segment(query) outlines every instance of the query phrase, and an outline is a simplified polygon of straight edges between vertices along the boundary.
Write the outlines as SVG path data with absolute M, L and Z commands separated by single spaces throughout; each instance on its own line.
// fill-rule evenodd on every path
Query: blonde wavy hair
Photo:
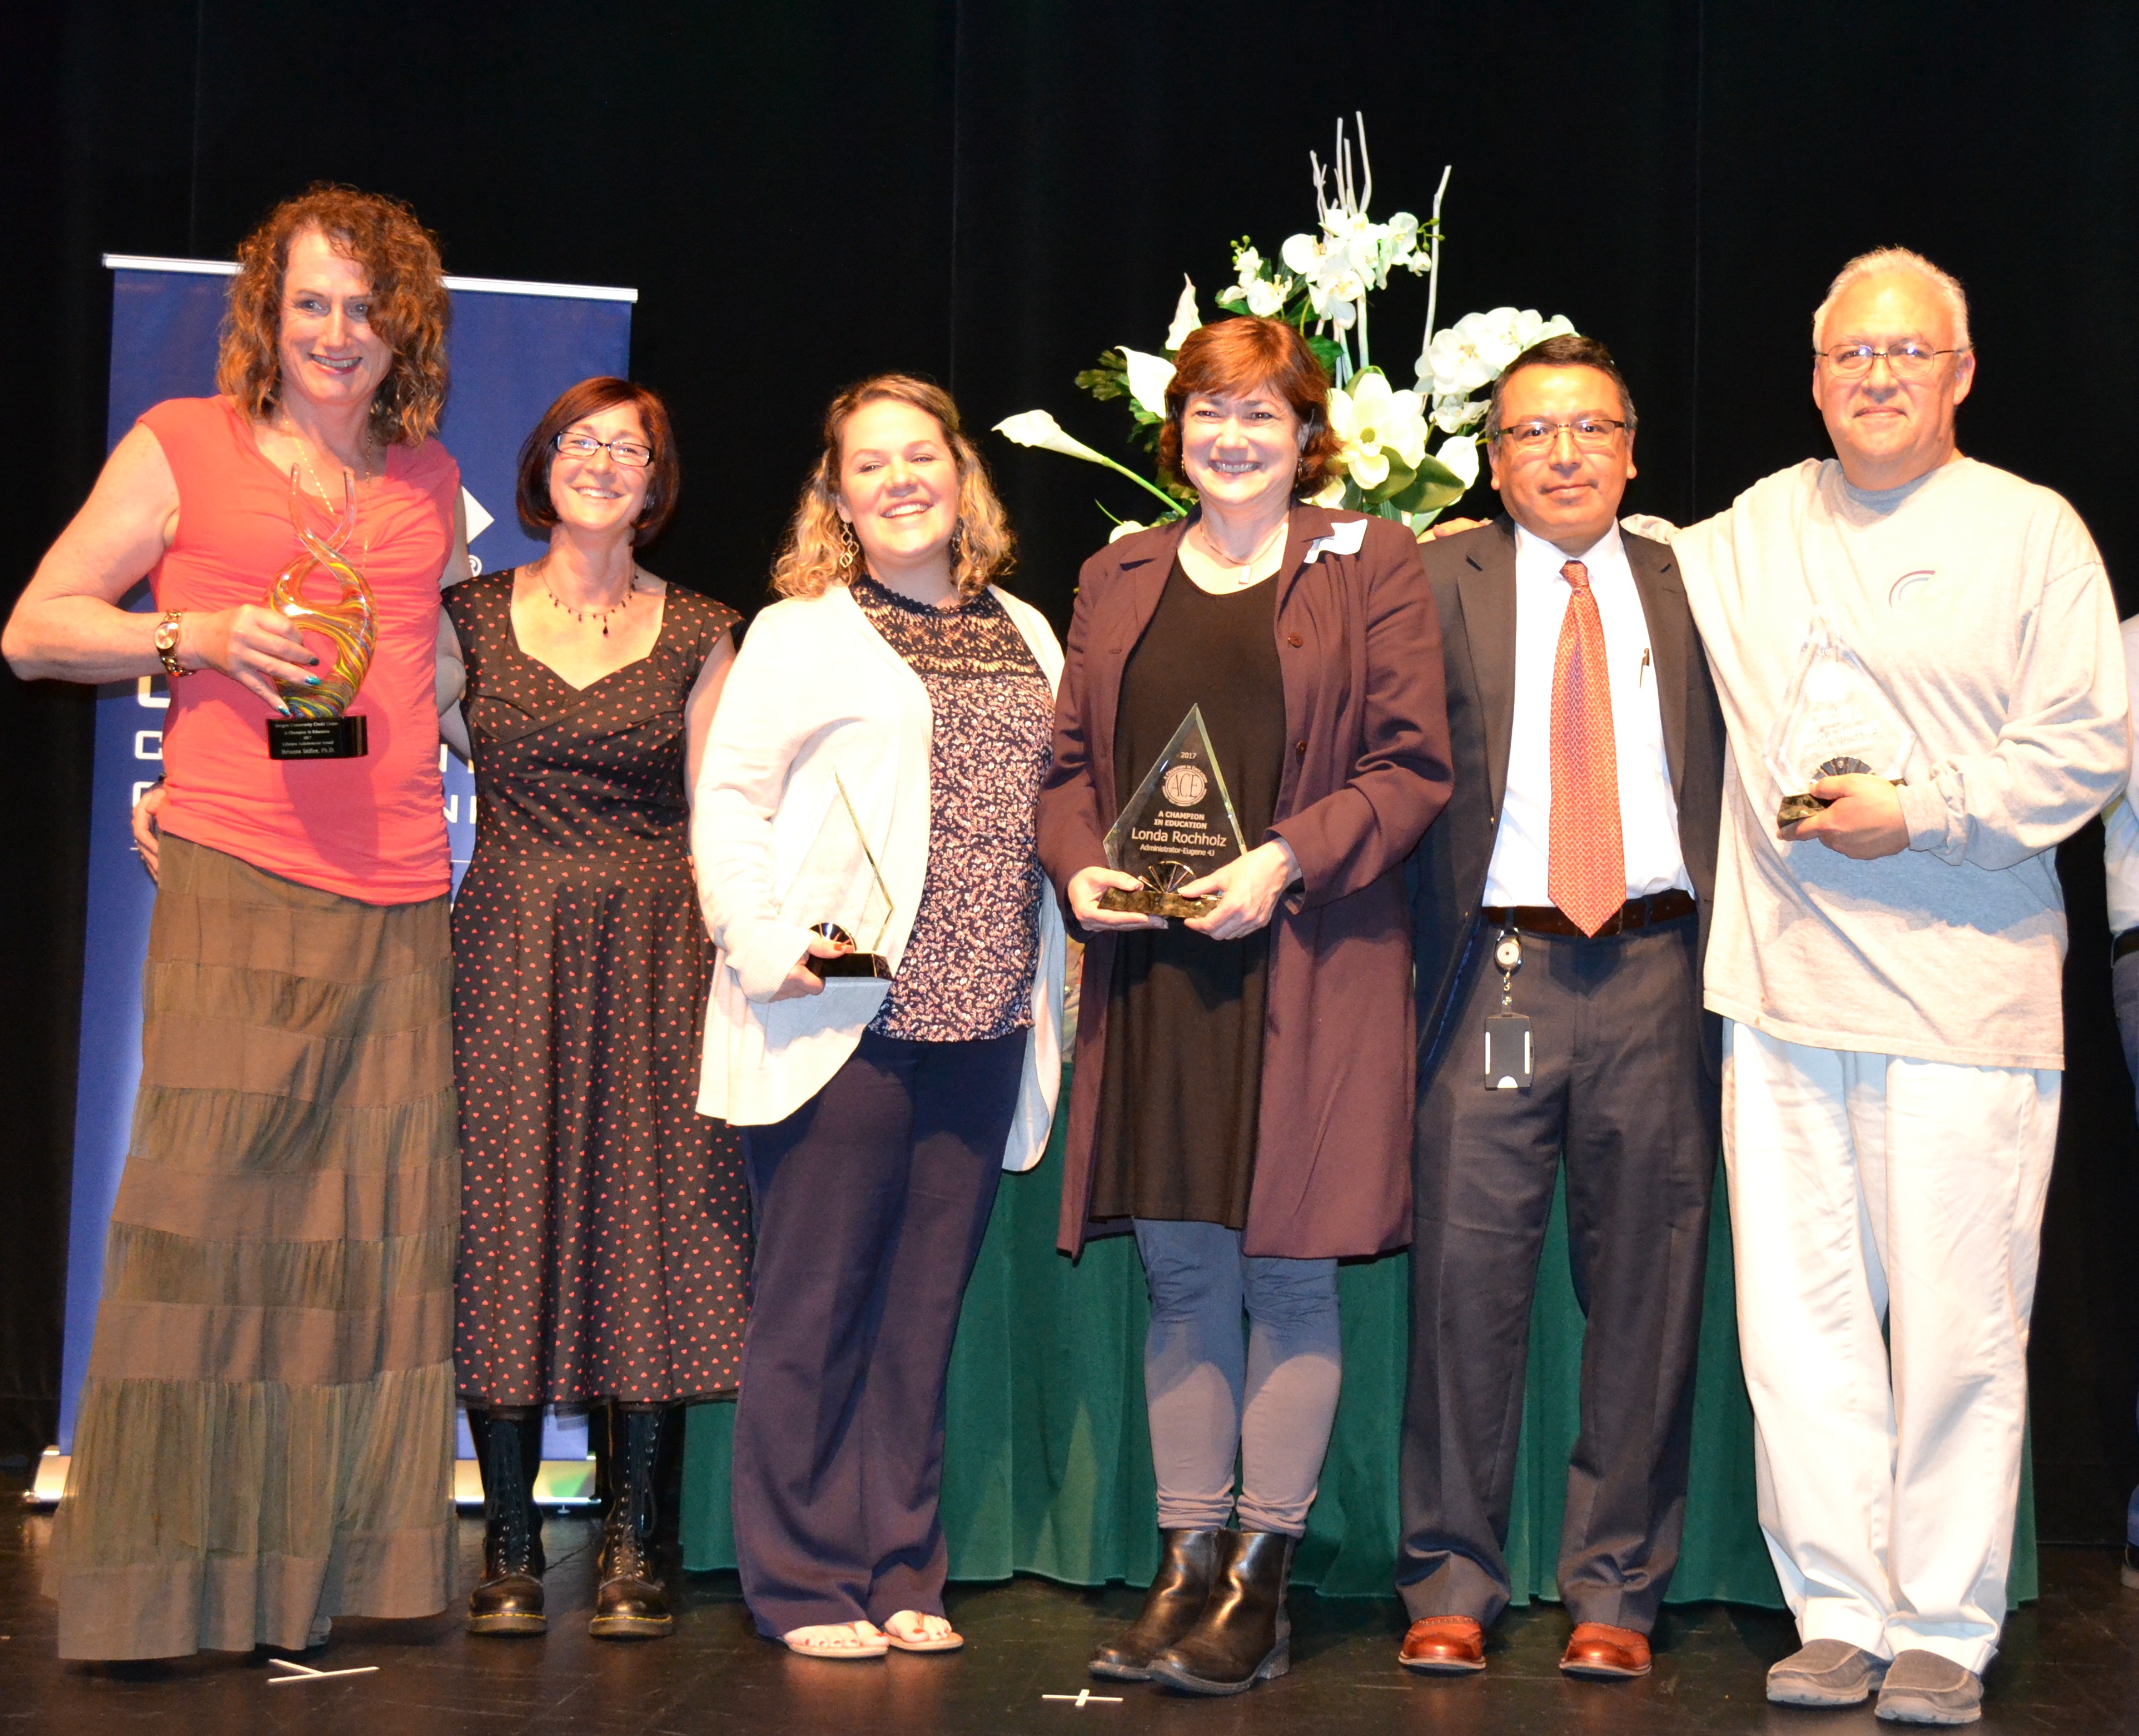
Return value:
M 299 234 L 315 227 L 327 237 L 335 252 L 364 267 L 371 283 L 370 324 L 392 350 L 393 359 L 371 403 L 367 432 L 382 444 L 418 444 L 438 432 L 449 384 L 445 348 L 452 311 L 436 239 L 403 202 L 339 184 L 320 182 L 277 205 L 237 248 L 238 271 L 230 287 L 217 369 L 217 387 L 253 420 L 264 421 L 279 402 L 282 386 L 279 347 L 283 291 L 291 246 Z
M 942 430 L 959 477 L 957 517 L 952 545 L 952 569 L 962 601 L 972 599 L 1011 567 L 1016 540 L 979 451 L 962 431 L 957 406 L 947 393 L 929 382 L 904 374 L 888 374 L 873 377 L 838 394 L 828 409 L 823 423 L 822 447 L 801 494 L 771 580 L 773 591 L 784 597 L 813 598 L 863 570 L 837 511 L 844 426 L 855 413 L 869 403 L 888 400 L 906 403 L 932 417 Z

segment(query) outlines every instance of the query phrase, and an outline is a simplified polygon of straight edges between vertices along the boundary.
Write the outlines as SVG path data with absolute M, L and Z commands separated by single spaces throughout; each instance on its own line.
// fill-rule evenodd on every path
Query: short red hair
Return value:
M 1159 461 L 1166 473 L 1185 484 L 1181 466 L 1182 418 L 1192 397 L 1236 398 L 1262 389 L 1282 398 L 1300 422 L 1304 436 L 1294 492 L 1304 496 L 1319 491 L 1341 443 L 1328 423 L 1329 379 L 1300 333 L 1282 320 L 1243 315 L 1225 318 L 1199 327 L 1185 338 L 1175 356 L 1175 372 L 1165 392 L 1165 418 L 1159 437 Z

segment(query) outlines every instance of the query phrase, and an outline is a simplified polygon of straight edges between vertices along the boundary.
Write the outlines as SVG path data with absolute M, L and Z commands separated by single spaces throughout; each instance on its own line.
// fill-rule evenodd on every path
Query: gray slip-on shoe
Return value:
M 1957 1725 L 1978 1720 L 1981 1714 L 1982 1684 L 1979 1675 L 1939 1655 L 1920 1648 L 1899 1651 L 1887 1671 L 1877 1704 L 1877 1716 L 1888 1721 L 1934 1725 Z
M 1835 1639 L 1816 1639 L 1771 1667 L 1767 1676 L 1766 1698 L 1772 1703 L 1827 1708 L 1860 1704 L 1869 1698 L 1887 1670 L 1887 1661 L 1850 1643 Z

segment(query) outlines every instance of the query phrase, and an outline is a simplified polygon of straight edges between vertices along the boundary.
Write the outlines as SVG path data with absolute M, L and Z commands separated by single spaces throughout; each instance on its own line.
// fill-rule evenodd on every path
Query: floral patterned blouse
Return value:
M 923 888 L 907 946 L 885 1000 L 868 1028 L 882 1034 L 927 1042 L 1001 1037 L 1031 1024 L 1030 990 L 1038 955 L 1040 901 L 1047 890 L 1035 849 L 1036 795 L 1051 759 L 1053 692 L 1021 631 L 990 592 L 945 609 L 913 602 L 864 575 L 851 582 L 851 593 L 870 623 L 921 678 L 934 715 L 930 756 L 931 832 Z

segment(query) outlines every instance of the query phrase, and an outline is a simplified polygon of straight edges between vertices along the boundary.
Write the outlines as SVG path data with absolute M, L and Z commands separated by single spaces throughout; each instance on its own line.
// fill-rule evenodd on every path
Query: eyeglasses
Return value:
M 1618 433 L 1629 425 L 1624 421 L 1594 417 L 1585 417 L 1564 422 L 1530 420 L 1500 428 L 1495 438 L 1525 454 L 1541 453 L 1551 446 L 1563 430 L 1571 434 L 1577 447 L 1592 450 L 1609 447 Z
M 1968 354 L 1972 345 L 1940 350 L 1919 340 L 1910 340 L 1881 349 L 1862 344 L 1838 345 L 1826 350 L 1814 352 L 1816 359 L 1824 359 L 1837 376 L 1850 379 L 1867 375 L 1875 359 L 1883 358 L 1897 379 L 1920 380 L 1931 376 L 1941 355 Z
M 584 461 L 591 459 L 599 451 L 608 450 L 614 463 L 620 467 L 636 469 L 649 467 L 654 454 L 645 444 L 629 440 L 603 441 L 583 433 L 560 433 L 554 437 L 551 444 L 557 453 Z

